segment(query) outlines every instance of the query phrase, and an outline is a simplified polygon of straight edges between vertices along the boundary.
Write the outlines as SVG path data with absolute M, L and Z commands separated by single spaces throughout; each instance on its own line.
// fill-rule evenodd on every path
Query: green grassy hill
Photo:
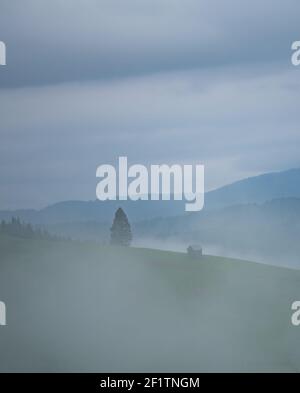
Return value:
M 0 236 L 0 298 L 7 306 L 7 326 L 0 328 L 0 371 L 138 371 L 143 372 L 174 371 L 300 371 L 300 329 L 291 325 L 291 303 L 300 299 L 300 271 L 268 266 L 245 261 L 206 256 L 199 260 L 191 260 L 184 254 L 143 249 L 102 247 L 93 244 L 69 242 L 25 240 L 4 236 Z

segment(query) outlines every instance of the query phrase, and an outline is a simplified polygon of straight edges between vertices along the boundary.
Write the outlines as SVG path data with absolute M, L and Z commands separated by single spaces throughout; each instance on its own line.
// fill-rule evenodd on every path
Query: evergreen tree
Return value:
M 110 242 L 112 245 L 129 246 L 130 246 L 132 239 L 132 234 L 130 225 L 127 217 L 125 213 L 122 208 L 118 208 L 118 209 L 115 214 L 114 220 L 112 226 L 110 230 L 111 232 L 111 238 Z

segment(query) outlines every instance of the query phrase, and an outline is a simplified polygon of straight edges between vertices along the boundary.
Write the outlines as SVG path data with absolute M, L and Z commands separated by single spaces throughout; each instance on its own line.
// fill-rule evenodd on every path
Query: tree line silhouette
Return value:
M 51 240 L 67 240 L 60 237 L 50 234 L 49 232 L 43 229 L 34 227 L 28 223 L 24 223 L 17 217 L 12 217 L 11 220 L 7 222 L 3 220 L 0 225 L 0 233 L 8 235 L 15 236 L 28 239 Z

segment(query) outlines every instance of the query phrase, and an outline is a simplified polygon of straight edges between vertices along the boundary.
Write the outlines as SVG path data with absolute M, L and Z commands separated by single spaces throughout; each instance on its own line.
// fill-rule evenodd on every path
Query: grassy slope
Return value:
M 291 302 L 300 299 L 300 271 L 267 266 L 244 261 L 208 256 L 199 261 L 192 261 L 182 254 L 143 249 L 124 249 L 98 246 L 93 244 L 66 243 L 17 239 L 1 236 L 0 241 L 0 300 L 6 301 L 8 326 L 0 328 L 0 371 L 223 371 L 300 371 L 300 328 L 291 326 Z

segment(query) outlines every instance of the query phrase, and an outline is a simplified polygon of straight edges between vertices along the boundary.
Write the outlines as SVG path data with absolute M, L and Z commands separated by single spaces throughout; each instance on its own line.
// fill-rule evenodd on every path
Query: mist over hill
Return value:
M 163 219 L 155 219 L 138 223 L 135 229 L 141 238 L 140 243 L 146 242 L 146 245 L 155 244 L 157 248 L 183 250 L 189 243 L 200 243 L 207 252 L 219 255 L 251 259 L 257 261 L 300 268 L 300 245 L 299 241 L 300 227 L 300 198 L 285 198 L 270 201 L 260 204 L 237 205 L 215 210 L 201 212 L 183 217 L 171 217 Z
M 184 201 L 90 201 L 68 201 L 55 204 L 39 210 L 0 211 L 0 218 L 9 221 L 12 216 L 19 217 L 24 222 L 39 226 L 53 234 L 79 240 L 91 240 L 106 244 L 109 240 L 109 229 L 116 209 L 120 206 L 125 210 L 133 227 L 135 245 L 183 251 L 191 243 L 200 243 L 206 251 L 214 254 L 248 259 L 287 266 L 299 267 L 300 246 L 298 240 L 300 229 L 300 169 L 293 169 L 285 172 L 271 173 L 242 180 L 206 194 L 205 207 L 201 212 L 189 213 L 184 212 Z
M 197 259 L 191 259 L 185 254 L 152 250 L 118 247 L 101 247 L 95 243 L 61 242 L 8 237 L 0 235 L 0 298 L 6 301 L 8 313 L 8 327 L 1 331 L 0 346 L 3 354 L 0 358 L 0 372 L 195 372 L 230 371 L 243 372 L 283 371 L 300 372 L 300 359 L 298 345 L 300 332 L 291 323 L 291 303 L 299 297 L 300 271 L 267 266 L 245 261 L 207 256 Z

